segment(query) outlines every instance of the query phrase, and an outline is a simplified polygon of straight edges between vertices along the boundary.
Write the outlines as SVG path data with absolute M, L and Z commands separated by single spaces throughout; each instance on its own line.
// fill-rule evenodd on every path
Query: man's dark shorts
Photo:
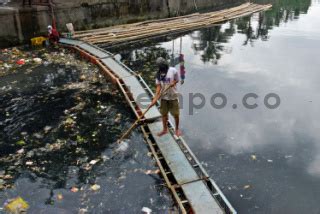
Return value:
M 169 111 L 170 112 L 172 116 L 179 116 L 180 111 L 179 110 L 179 103 L 178 99 L 174 100 L 167 100 L 161 99 L 160 114 L 161 112 L 162 116 L 168 115 Z

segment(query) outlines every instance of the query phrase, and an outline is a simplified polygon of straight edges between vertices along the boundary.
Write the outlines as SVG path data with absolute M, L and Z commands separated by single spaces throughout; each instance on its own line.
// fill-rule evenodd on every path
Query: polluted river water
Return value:
M 300 0 L 298 1 L 257 1 L 265 3 L 272 3 L 273 7 L 270 11 L 235 20 L 222 25 L 190 32 L 184 35 L 169 36 L 155 40 L 150 40 L 132 45 L 130 49 L 119 46 L 109 48 L 110 52 L 117 53 L 117 57 L 130 67 L 140 73 L 153 89 L 156 68 L 154 64 L 156 58 L 162 56 L 173 62 L 179 71 L 179 65 L 175 62 L 181 52 L 185 56 L 186 82 L 178 88 L 182 96 L 181 123 L 183 134 L 190 147 L 239 213 L 320 213 L 320 168 L 319 101 L 319 72 L 320 62 L 318 58 L 320 47 L 320 1 Z M 223 103 L 222 97 L 215 99 L 216 107 L 211 104 L 211 97 L 219 92 L 227 99 L 223 108 L 218 107 Z M 245 95 L 251 93 L 246 106 L 242 103 Z M 192 100 L 191 98 L 195 93 L 200 93 Z M 270 99 L 266 95 L 273 93 Z M 271 107 L 279 102 L 279 106 Z M 252 93 L 258 95 L 253 98 Z M 254 104 L 258 105 L 251 109 Z
M 120 136 L 134 121 L 134 116 L 118 90 L 99 73 L 99 69 L 64 49 L 50 50 L 12 50 L 3 50 L 3 56 L 10 56 L 2 60 L 6 62 L 15 62 L 10 65 L 7 63 L 6 70 L 2 69 L 0 86 L 1 90 L 0 103 L 0 182 L 0 202 L 1 206 L 9 199 L 21 196 L 29 205 L 28 213 L 139 213 L 143 207 L 147 207 L 156 212 L 167 212 L 175 207 L 169 191 L 165 187 L 156 167 L 143 140 L 143 136 L 139 131 L 134 131 L 129 138 L 128 146 L 125 150 L 117 151 L 116 141 Z M 19 66 L 14 65 L 19 56 L 27 58 L 25 65 Z M 34 63 L 32 58 L 36 56 L 43 60 L 41 64 Z M 18 55 L 13 59 L 9 57 L 13 55 Z M 0 213 L 6 212 L 1 208 Z
M 157 57 L 177 58 L 180 53 L 184 54 L 187 74 L 185 83 L 178 88 L 183 96 L 181 115 L 182 131 L 188 144 L 239 213 L 319 213 L 320 187 L 319 98 L 318 69 L 320 65 L 317 56 L 320 45 L 320 2 L 307 0 L 281 1 L 258 1 L 258 3 L 273 3 L 273 10 L 232 21 L 222 25 L 199 30 L 181 35 L 135 44 L 130 48 L 116 47 L 108 49 L 131 68 L 141 74 L 150 86 L 154 87 L 155 68 L 154 63 Z M 116 140 L 136 119 L 121 94 L 99 74 L 98 69 L 60 48 L 40 55 L 45 61 L 39 65 L 27 64 L 7 73 L 0 73 L 0 207 L 10 198 L 20 196 L 30 205 L 28 213 L 140 213 L 143 207 L 149 207 L 155 213 L 166 213 L 175 208 L 170 194 L 157 173 L 157 169 L 143 140 L 142 134 L 137 130 L 131 134 L 127 150 L 114 154 Z M 227 99 L 226 107 L 220 109 L 214 108 L 209 101 L 215 93 L 223 93 Z M 276 93 L 281 99 L 280 105 L 274 109 L 267 108 L 263 100 L 268 93 Z M 247 99 L 250 105 L 257 103 L 258 107 L 250 110 L 242 104 L 243 96 L 253 92 L 259 97 Z M 202 94 L 206 103 L 200 108 L 198 104 L 204 99 L 195 98 L 191 107 L 189 97 L 192 92 Z M 57 56 L 53 60 L 49 56 Z M 2 206 L 0 213 L 4 213 Z

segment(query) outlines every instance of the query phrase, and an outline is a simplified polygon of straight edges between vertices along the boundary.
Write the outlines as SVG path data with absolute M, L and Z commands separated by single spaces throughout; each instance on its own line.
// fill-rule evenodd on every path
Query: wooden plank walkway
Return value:
M 194 168 L 189 162 L 183 151 L 181 150 L 172 134 L 169 133 L 161 137 L 156 136 L 162 129 L 162 122 L 155 122 L 148 125 L 153 136 L 159 148 L 162 153 L 164 158 L 168 164 L 175 179 L 182 189 L 191 206 L 195 213 L 201 213 L 206 214 L 213 213 L 220 214 L 224 213 L 223 209 L 219 205 L 208 189 L 203 181 L 208 178 L 198 176 Z
M 168 34 L 185 32 L 211 26 L 220 23 L 234 19 L 239 17 L 251 15 L 253 13 L 267 10 L 273 6 L 269 4 L 265 5 L 250 3 L 245 3 L 239 6 L 223 10 L 206 13 L 201 14 L 197 13 L 185 16 L 157 20 L 153 20 L 131 24 L 121 25 L 85 31 L 78 31 L 75 33 L 74 38 L 93 44 L 103 44 L 104 46 L 108 46 L 121 43 L 130 42 L 143 39 L 155 37 Z
M 188 198 L 192 208 L 195 212 L 196 213 L 207 214 L 211 213 L 218 214 L 222 214 L 226 211 L 222 209 L 210 192 L 204 184 L 203 181 L 195 181 L 182 185 L 182 188 L 187 198 Z
M 126 84 L 126 89 L 130 92 L 130 96 L 132 96 L 136 101 L 142 94 L 146 94 L 143 85 L 137 80 L 135 72 L 129 71 L 127 67 L 120 62 L 113 58 L 112 59 L 112 54 L 106 51 L 94 46 L 77 40 L 73 40 L 61 38 L 60 41 L 61 44 L 68 45 L 79 48 L 83 50 L 97 58 L 102 64 L 112 71 L 117 71 L 113 73 Z M 157 107 L 152 107 L 149 111 L 145 116 L 145 119 L 151 121 L 157 119 L 161 117 L 161 115 Z M 144 111 L 152 101 L 149 96 L 143 96 L 144 103 L 137 102 L 140 111 Z
M 201 179 L 197 174 L 194 169 L 189 163 L 184 153 L 180 149 L 174 138 L 171 133 L 169 133 L 161 137 L 156 136 L 162 129 L 162 122 L 155 122 L 148 125 L 151 132 L 163 156 L 167 162 L 178 184 L 181 185 L 195 181 Z

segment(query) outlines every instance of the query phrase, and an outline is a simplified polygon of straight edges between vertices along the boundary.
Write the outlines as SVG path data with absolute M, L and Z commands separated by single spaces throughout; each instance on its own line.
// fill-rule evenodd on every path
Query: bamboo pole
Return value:
M 96 39 L 101 38 L 109 38 L 107 37 L 114 38 L 119 38 L 121 35 L 126 37 L 131 35 L 131 32 L 128 33 L 127 31 L 124 32 L 114 33 L 110 35 L 110 33 L 106 35 L 102 34 L 96 35 L 90 37 L 86 37 L 82 39 L 88 39 L 92 38 Z M 137 28 L 129 30 L 132 31 L 136 33 L 138 33 L 145 30 L 147 28 Z M 155 30 L 160 30 L 166 27 L 166 26 L 170 26 L 170 24 L 172 25 L 171 27 L 178 27 L 175 25 L 173 25 L 170 23 L 166 25 L 158 27 L 159 28 Z M 203 23 L 203 20 L 196 20 L 198 21 L 202 21 Z M 236 16 L 238 16 L 238 14 L 233 15 Z M 187 24 L 183 24 L 187 26 L 188 28 Z M 149 28 L 153 26 L 148 26 Z M 216 21 L 215 19 L 214 21 Z
M 250 3 L 246 3 L 239 6 L 228 9 L 212 12 L 201 14 L 192 14 L 184 16 L 171 18 L 167 19 L 153 20 L 131 24 L 117 26 L 94 30 L 77 32 L 75 37 L 84 41 L 95 44 L 99 44 L 103 43 L 108 44 L 114 44 L 148 38 L 171 33 L 187 31 L 196 29 L 223 22 L 240 17 L 249 15 L 253 13 L 269 9 L 272 5 L 262 5 Z
M 142 37 L 150 35 L 151 36 L 154 34 L 158 34 L 166 32 L 177 31 L 183 30 L 184 28 L 188 29 L 192 30 L 190 29 L 196 28 L 200 26 L 204 26 L 211 25 L 218 22 L 222 22 L 227 20 L 230 18 L 228 17 L 219 17 L 218 19 L 214 19 L 214 20 L 211 19 L 204 22 L 194 24 L 194 23 L 189 24 L 185 24 L 172 26 L 172 29 L 167 29 L 159 28 L 154 30 L 140 31 L 138 32 L 140 33 L 134 33 L 119 35 L 110 37 L 108 36 L 97 36 L 86 39 L 89 42 L 93 42 L 93 43 L 97 42 L 101 43 L 102 42 L 106 42 L 110 41 L 111 42 L 116 41 L 120 41 L 127 40 L 135 39 L 138 37 Z M 235 17 L 251 14 L 251 12 L 247 12 L 247 13 L 238 14 L 234 14 Z
M 186 24 L 184 23 L 177 25 L 173 25 L 170 27 L 175 29 L 166 29 L 166 27 L 167 25 L 156 28 L 154 30 L 144 29 L 146 28 L 140 29 L 135 29 L 135 30 L 132 34 L 132 32 L 125 34 L 118 34 L 115 36 L 108 36 L 101 35 L 97 36 L 93 36 L 90 38 L 97 39 L 102 38 L 106 38 L 110 37 L 112 39 L 126 37 L 133 35 L 140 35 L 146 32 L 150 32 L 151 33 L 160 31 L 164 29 L 169 30 L 179 29 L 180 27 L 185 28 L 189 28 L 193 26 L 203 25 L 207 25 L 207 22 L 211 21 L 214 22 L 223 21 L 223 19 L 222 17 L 218 17 L 218 19 L 211 20 L 213 19 L 206 19 L 206 21 L 204 23 L 205 20 L 201 20 L 201 22 L 191 23 Z M 234 15 L 238 15 L 238 12 L 237 14 Z M 139 30 L 139 32 L 136 31 Z
M 76 34 L 75 38 L 79 38 L 85 36 L 92 36 L 90 35 L 105 33 L 103 32 L 109 33 L 116 30 L 117 29 L 125 29 L 129 27 L 140 26 L 149 23 L 153 24 L 157 24 L 160 22 L 164 22 L 173 24 L 172 21 L 182 22 L 180 21 L 187 18 L 195 17 L 197 18 L 201 17 L 210 16 L 216 16 L 223 15 L 223 13 L 226 13 L 238 10 L 240 10 L 254 4 L 250 3 L 246 3 L 239 6 L 228 9 L 212 12 L 207 13 L 203 14 L 199 14 L 199 13 L 183 16 L 171 18 L 156 20 L 151 20 L 143 22 L 133 24 L 119 25 L 114 27 L 110 27 L 93 30 L 83 31 L 77 31 Z

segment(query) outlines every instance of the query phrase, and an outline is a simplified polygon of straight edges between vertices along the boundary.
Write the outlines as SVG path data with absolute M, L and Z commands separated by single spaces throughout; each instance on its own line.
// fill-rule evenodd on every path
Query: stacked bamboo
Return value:
M 179 33 L 187 31 L 199 29 L 240 17 L 249 15 L 253 13 L 267 10 L 273 6 L 271 5 L 262 5 L 250 3 L 246 3 L 239 6 L 228 9 L 212 12 L 201 14 L 197 13 L 185 16 L 141 22 L 98 29 L 85 31 L 80 31 L 76 32 L 74 38 L 79 39 L 94 44 L 99 44 L 103 43 L 106 45 L 111 45 L 121 43 L 164 35 L 172 33 Z

